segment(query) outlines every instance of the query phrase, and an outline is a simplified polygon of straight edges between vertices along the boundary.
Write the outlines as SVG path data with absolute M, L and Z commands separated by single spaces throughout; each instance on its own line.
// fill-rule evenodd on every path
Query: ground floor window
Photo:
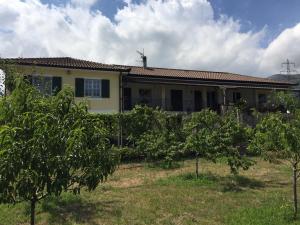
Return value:
M 195 91 L 194 94 L 194 110 L 197 111 L 201 111 L 202 107 L 202 92 L 200 91 Z
M 152 100 L 152 90 L 150 89 L 139 89 L 139 103 L 145 105 L 147 105 L 151 104 Z
M 259 94 L 258 97 L 258 102 L 261 106 L 261 104 L 265 104 L 267 101 L 267 95 L 265 94 Z
M 238 103 L 241 99 L 241 93 L 239 92 L 233 92 L 233 103 Z
M 183 111 L 183 91 L 181 90 L 171 90 L 171 107 L 172 111 Z
M 52 95 L 52 77 L 44 76 L 32 76 L 32 85 L 43 94 L 48 95 Z
M 101 96 L 101 80 L 97 79 L 85 79 L 84 84 L 84 95 L 88 97 L 94 97 L 96 98 Z

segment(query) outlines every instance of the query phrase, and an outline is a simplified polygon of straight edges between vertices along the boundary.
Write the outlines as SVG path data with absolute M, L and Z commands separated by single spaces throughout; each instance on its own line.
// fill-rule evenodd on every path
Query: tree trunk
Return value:
M 34 197 L 31 201 L 31 225 L 35 225 L 35 212 L 36 200 Z
M 199 156 L 197 152 L 196 154 L 196 178 L 200 177 L 199 176 Z
M 294 164 L 293 167 L 293 190 L 294 206 L 294 219 L 298 218 L 297 217 L 298 207 L 297 200 L 298 202 L 297 197 L 297 164 Z

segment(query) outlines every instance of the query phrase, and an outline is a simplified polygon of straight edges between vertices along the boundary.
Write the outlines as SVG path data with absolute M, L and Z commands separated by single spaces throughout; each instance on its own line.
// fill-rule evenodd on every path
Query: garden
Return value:
M 14 75 L 14 79 L 8 79 L 6 85 L 11 94 L 1 97 L 0 104 L 0 209 L 0 224 L 170 224 L 299 224 L 297 195 L 300 155 L 300 103 L 291 93 L 275 92 L 269 100 L 274 111 L 262 114 L 253 110 L 252 115 L 256 121 L 255 126 L 243 122 L 243 104 L 238 105 L 222 115 L 208 109 L 189 114 L 170 113 L 144 106 L 137 106 L 130 112 L 115 114 L 90 114 L 85 103 L 76 103 L 72 88 L 66 88 L 52 96 L 46 96 L 40 93 L 23 78 Z M 7 69 L 6 74 L 15 73 Z

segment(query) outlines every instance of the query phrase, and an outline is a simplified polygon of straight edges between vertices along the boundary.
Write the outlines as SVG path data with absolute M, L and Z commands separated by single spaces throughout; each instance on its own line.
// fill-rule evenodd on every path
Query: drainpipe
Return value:
M 118 141 L 118 145 L 119 147 L 123 147 L 123 141 L 122 132 L 123 134 L 122 125 L 122 121 L 123 105 L 123 83 L 122 72 L 120 72 L 119 77 L 119 117 L 120 115 L 119 120 L 119 130 Z

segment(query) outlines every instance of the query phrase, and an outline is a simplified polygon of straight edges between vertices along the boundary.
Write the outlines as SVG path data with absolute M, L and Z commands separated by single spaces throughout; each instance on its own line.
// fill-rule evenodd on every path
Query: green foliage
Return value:
M 264 117 L 256 127 L 254 136 L 249 147 L 251 149 L 254 151 L 260 152 L 265 159 L 272 162 L 275 160 L 280 159 L 297 160 L 300 156 L 300 110 L 296 110 L 293 115 L 284 114 L 280 113 L 270 113 Z
M 289 113 L 285 114 L 279 112 L 275 113 L 270 113 L 261 118 L 261 121 L 257 125 L 255 129 L 255 133 L 253 138 L 248 148 L 254 151 L 260 152 L 264 159 L 272 162 L 276 162 L 280 159 L 284 159 L 288 160 L 292 169 L 293 179 L 294 212 L 294 218 L 296 218 L 298 209 L 297 194 L 297 181 L 300 175 L 299 167 L 300 159 L 300 111 L 297 99 L 289 94 L 280 93 L 278 99 L 286 100 L 286 106 Z
M 298 98 L 296 98 L 292 92 L 285 92 L 281 91 L 279 92 L 274 92 L 271 97 L 271 103 L 272 103 L 274 108 L 280 110 L 284 112 L 289 111 L 292 113 L 297 109 L 300 107 L 300 103 Z
M 217 143 L 218 132 L 217 131 L 220 125 L 220 118 L 216 112 L 207 109 L 200 112 L 193 113 L 191 119 L 187 121 L 184 128 L 187 135 L 185 148 L 189 151 L 196 153 L 199 157 L 208 159 L 215 162 L 218 148 Z
M 30 201 L 34 203 L 50 194 L 58 196 L 64 191 L 70 191 L 75 194 L 80 193 L 81 188 L 85 187 L 89 190 L 95 189 L 99 183 L 104 181 L 115 169 L 118 162 L 118 156 L 111 146 L 107 137 L 109 136 L 103 122 L 87 112 L 87 107 L 82 104 L 76 105 L 72 89 L 66 89 L 60 92 L 57 96 L 45 97 L 22 79 L 17 79 L 16 87 L 10 96 L 2 98 L 0 104 L 0 202 L 13 203 L 24 201 Z
M 253 161 L 249 159 L 246 155 L 247 154 L 246 150 L 247 144 L 248 146 L 249 134 L 251 133 L 251 129 L 244 124 L 240 122 L 236 115 L 238 114 L 236 112 L 237 108 L 223 116 L 220 125 L 218 132 L 218 137 L 217 139 L 219 144 L 218 149 L 218 156 L 225 157 L 229 166 L 230 166 L 231 172 L 236 174 L 240 168 L 245 170 L 249 169 L 249 167 L 253 165 Z
M 6 93 L 7 91 L 10 93 L 12 92 L 15 87 L 15 79 L 20 75 L 17 71 L 15 67 L 9 61 L 9 60 L 0 59 L 0 74 L 2 75 L 1 78 L 1 88 L 3 92 L 0 93 L 1 96 L 8 94 Z
M 192 118 L 187 123 L 185 129 L 187 134 L 186 145 L 186 149 L 195 152 L 197 157 L 204 158 L 216 162 L 217 159 L 221 157 L 226 158 L 228 164 L 230 167 L 232 173 L 237 173 L 239 168 L 248 169 L 253 163 L 241 151 L 242 147 L 245 147 L 248 139 L 248 130 L 239 120 L 236 116 L 236 111 L 234 110 L 221 117 L 214 112 L 209 110 L 204 110 L 200 112 L 192 114 Z M 198 170 L 196 167 L 196 174 Z
M 167 164 L 166 168 L 171 168 L 174 161 L 176 159 L 182 154 L 183 150 L 184 136 L 182 130 L 182 117 L 179 115 L 171 115 L 161 111 L 156 111 L 154 121 L 156 121 L 155 126 L 151 129 L 143 133 L 140 137 L 136 144 L 139 151 L 144 153 L 145 158 L 149 161 L 153 161 L 161 159 Z
M 142 135 L 150 130 L 154 129 L 154 127 L 160 122 L 156 120 L 159 118 L 156 114 L 159 113 L 159 110 L 151 108 L 150 107 L 137 105 L 129 112 L 122 114 L 120 119 L 122 124 L 123 132 L 123 134 L 126 140 L 126 145 L 134 147 Z

